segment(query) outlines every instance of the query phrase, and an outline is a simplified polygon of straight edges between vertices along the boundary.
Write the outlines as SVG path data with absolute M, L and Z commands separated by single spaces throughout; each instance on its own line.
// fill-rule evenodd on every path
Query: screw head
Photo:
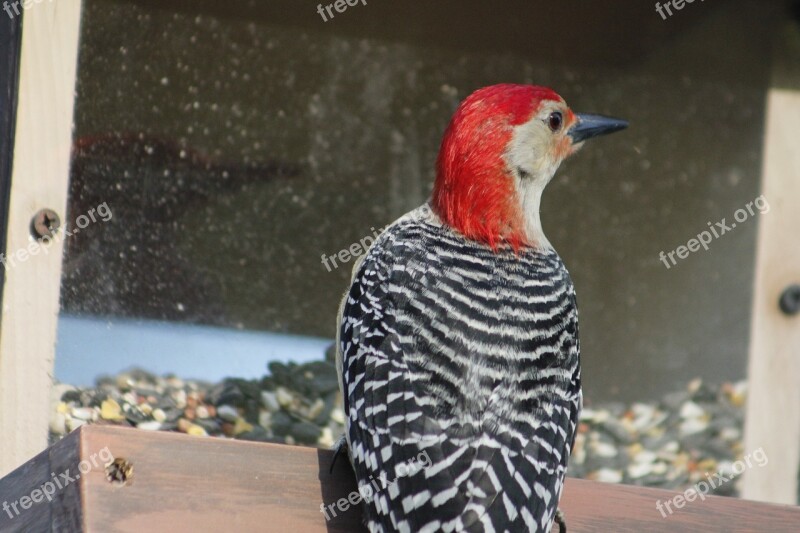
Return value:
M 106 478 L 109 483 L 121 485 L 125 485 L 132 482 L 133 474 L 133 464 L 125 458 L 115 458 L 113 461 L 106 465 Z
M 779 303 L 780 308 L 783 313 L 789 316 L 800 314 L 800 285 L 792 285 L 785 289 L 780 298 Z
M 40 240 L 51 237 L 59 230 L 61 223 L 60 218 L 56 212 L 51 209 L 44 208 L 37 212 L 32 219 L 31 227 L 31 231 L 34 237 Z

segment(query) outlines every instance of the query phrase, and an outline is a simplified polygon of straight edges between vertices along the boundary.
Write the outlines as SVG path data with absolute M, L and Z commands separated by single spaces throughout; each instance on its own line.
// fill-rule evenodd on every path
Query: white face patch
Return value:
M 543 190 L 550 181 L 563 160 L 571 152 L 562 148 L 568 140 L 565 140 L 569 110 L 564 102 L 546 101 L 541 106 L 537 113 L 528 121 L 515 127 L 507 150 L 504 156 L 505 161 L 515 180 L 515 186 L 520 202 L 520 207 L 525 223 L 526 235 L 530 243 L 546 248 L 551 247 L 542 229 L 539 212 Z M 550 116 L 555 112 L 560 112 L 563 118 L 560 130 L 554 132 L 550 125 Z

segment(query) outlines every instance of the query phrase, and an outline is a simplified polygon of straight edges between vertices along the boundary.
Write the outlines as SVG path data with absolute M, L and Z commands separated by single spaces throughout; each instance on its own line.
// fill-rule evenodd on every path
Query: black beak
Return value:
M 576 114 L 577 122 L 567 134 L 572 138 L 574 145 L 590 138 L 611 133 L 622 130 L 628 127 L 628 122 L 623 120 L 598 115 L 586 114 Z

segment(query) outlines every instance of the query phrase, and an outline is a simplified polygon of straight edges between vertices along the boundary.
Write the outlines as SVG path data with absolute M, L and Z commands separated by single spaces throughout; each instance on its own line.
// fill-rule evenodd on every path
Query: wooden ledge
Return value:
M 5 532 L 184 532 L 210 531 L 343 532 L 362 531 L 360 505 L 351 506 L 344 500 L 357 489 L 346 461 L 339 460 L 330 474 L 331 451 L 211 438 L 197 438 L 175 433 L 152 432 L 109 426 L 83 426 L 0 481 L 0 531 Z M 660 490 L 568 479 L 562 503 L 570 533 L 606 532 L 748 531 L 791 532 L 799 530 L 800 508 L 709 496 L 686 505 L 663 518 L 655 504 L 672 500 L 678 493 Z M 328 509 L 329 522 L 321 510 L 321 504 L 334 506 Z

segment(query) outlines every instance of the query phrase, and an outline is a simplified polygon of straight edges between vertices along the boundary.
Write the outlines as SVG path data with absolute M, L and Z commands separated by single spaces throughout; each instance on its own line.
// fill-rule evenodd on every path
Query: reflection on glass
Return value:
M 664 393 L 700 376 L 715 383 L 744 377 L 756 222 L 713 243 L 713 252 L 698 254 L 667 270 L 658 257 L 757 197 L 761 144 L 765 73 L 760 56 L 762 32 L 735 39 L 714 28 L 748 24 L 749 11 L 710 8 L 695 15 L 705 22 L 691 32 L 643 22 L 655 36 L 669 30 L 672 40 L 653 41 L 634 32 L 624 39 L 643 39 L 637 52 L 609 41 L 601 51 L 582 51 L 555 34 L 550 38 L 558 63 L 516 52 L 522 41 L 490 25 L 494 45 L 483 52 L 461 42 L 454 28 L 441 29 L 441 46 L 404 29 L 394 10 L 370 5 L 324 24 L 311 9 L 306 20 L 292 10 L 287 23 L 244 2 L 222 12 L 206 5 L 153 8 L 148 2 L 86 0 L 82 28 L 69 218 L 73 219 L 102 204 L 113 212 L 112 220 L 91 224 L 67 241 L 61 299 L 65 316 L 107 321 L 142 320 L 333 339 L 336 309 L 353 263 L 352 247 L 428 197 L 440 135 L 457 102 L 478 86 L 505 80 L 553 85 L 576 110 L 611 114 L 631 120 L 629 132 L 603 140 L 566 164 L 543 199 L 544 230 L 568 264 L 578 291 L 586 389 L 588 398 L 636 398 Z M 99 357 L 121 369 L 135 362 L 138 346 L 121 345 L 112 353 L 99 354 L 89 338 L 63 332 L 57 358 Z M 384 17 L 394 39 L 354 31 L 345 17 Z M 687 49 L 737 56 L 736 67 L 700 68 Z M 179 348 L 172 342 L 157 356 L 168 361 Z M 303 347 L 297 358 L 322 356 Z M 439 26 L 420 12 L 422 27 Z M 245 350 L 261 364 L 266 358 L 256 350 Z M 621 386 L 618 377 L 637 375 Z

